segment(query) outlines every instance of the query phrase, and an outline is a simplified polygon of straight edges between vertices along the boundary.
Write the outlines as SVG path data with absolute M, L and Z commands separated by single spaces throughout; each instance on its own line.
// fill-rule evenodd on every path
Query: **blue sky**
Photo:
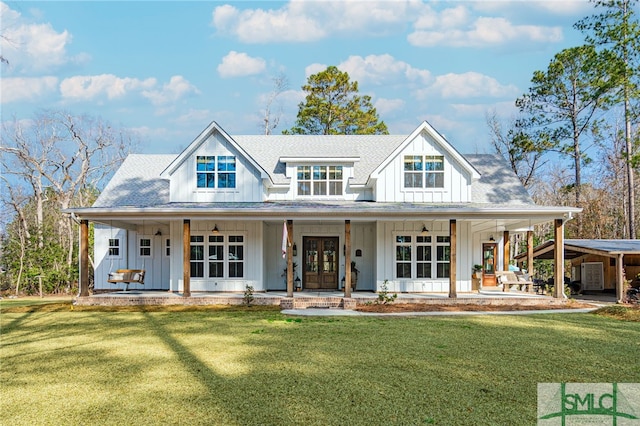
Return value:
M 360 93 L 369 95 L 391 134 L 408 134 L 426 119 L 462 153 L 490 152 L 489 133 L 484 115 L 491 110 L 508 119 L 515 114 L 514 100 L 527 91 L 533 71 L 545 69 L 553 55 L 565 48 L 581 44 L 584 37 L 571 26 L 578 20 L 593 13 L 593 6 L 586 1 L 394 1 L 187 2 L 66 2 L 0 2 L 2 55 L 11 62 L 2 66 L 1 91 L 2 120 L 28 120 L 43 108 L 93 115 L 136 131 L 141 141 L 137 151 L 148 153 L 179 153 L 213 120 L 231 134 L 259 134 L 263 112 L 277 76 L 286 76 L 288 86 L 271 109 L 282 112 L 277 134 L 293 125 L 307 78 L 333 64 L 358 81 Z

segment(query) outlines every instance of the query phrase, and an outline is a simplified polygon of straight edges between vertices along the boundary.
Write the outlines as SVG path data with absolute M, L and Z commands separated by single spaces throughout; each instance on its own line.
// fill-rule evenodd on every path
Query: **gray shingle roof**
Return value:
M 288 180 L 285 175 L 285 164 L 278 161 L 281 156 L 294 157 L 321 158 L 328 157 L 360 157 L 359 161 L 355 163 L 353 183 L 364 184 L 375 168 L 379 165 L 406 139 L 407 135 L 280 135 L 276 136 L 254 135 L 242 135 L 231 137 L 247 151 L 249 155 L 269 173 L 274 183 L 279 184 L 286 184 Z
M 274 183 L 286 184 L 289 180 L 285 175 L 285 165 L 278 161 L 282 156 L 315 158 L 359 157 L 361 161 L 355 162 L 355 175 L 352 183 L 366 183 L 369 176 L 407 137 L 402 135 L 308 136 L 304 135 L 270 136 L 250 135 L 252 136 L 234 136 L 233 139 L 259 164 L 269 173 Z M 96 201 L 92 207 L 149 207 L 169 204 L 169 181 L 159 176 L 176 157 L 176 155 L 138 154 L 131 154 L 126 159 Z M 472 183 L 472 202 L 476 204 L 513 205 L 534 204 L 531 198 L 504 160 L 499 155 L 476 154 L 464 156 L 481 173 L 481 179 Z
M 109 182 L 93 205 L 93 207 L 147 207 L 169 203 L 169 181 L 159 177 L 161 173 L 177 155 L 160 155 L 130 154 L 125 160 Z

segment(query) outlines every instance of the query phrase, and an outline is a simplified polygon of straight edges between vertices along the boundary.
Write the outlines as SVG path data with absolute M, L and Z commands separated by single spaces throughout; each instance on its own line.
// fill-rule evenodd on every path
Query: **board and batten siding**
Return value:
M 445 151 L 424 132 L 423 132 L 406 146 L 404 150 L 397 155 L 392 160 L 381 172 L 377 180 L 375 194 L 377 202 L 406 202 L 429 203 L 466 202 L 471 201 L 471 175 Z M 406 155 L 440 155 L 444 157 L 444 188 L 404 188 L 404 159 Z
M 255 291 L 263 291 L 263 257 L 261 241 L 262 241 L 262 221 L 245 221 L 191 220 L 191 235 L 205 235 L 205 263 L 208 253 L 207 248 L 208 236 L 212 235 L 211 231 L 216 225 L 221 235 L 244 235 L 244 278 L 211 278 L 207 277 L 199 278 L 190 277 L 190 291 L 222 292 L 226 291 L 235 292 L 243 292 L 248 284 L 253 286 Z M 183 236 L 183 220 L 171 222 L 172 254 L 170 259 L 171 265 L 170 285 L 172 291 L 181 292 L 183 288 L 183 250 L 182 246 Z
M 386 260 L 376 263 L 376 292 L 380 290 L 386 279 L 389 292 L 436 292 L 449 293 L 449 278 L 416 279 L 395 278 L 395 236 L 405 234 L 414 236 L 419 236 L 424 223 L 432 237 L 449 235 L 449 221 L 441 221 L 409 222 L 396 221 L 392 222 L 377 222 L 377 258 Z M 457 282 L 457 292 L 471 292 L 472 246 L 464 242 L 471 240 L 470 222 L 457 221 L 457 266 L 456 270 Z M 435 253 L 433 253 L 433 261 L 435 261 Z
M 122 229 L 113 228 L 96 223 L 94 226 L 94 260 L 95 264 L 94 275 L 94 290 L 111 290 L 124 289 L 124 283 L 112 284 L 107 282 L 109 272 L 114 272 L 118 269 L 124 269 L 128 267 L 128 249 L 126 241 L 127 231 Z M 109 239 L 118 239 L 120 242 L 120 252 L 118 256 L 109 257 Z
M 264 189 L 260 173 L 223 137 L 218 133 L 214 133 L 207 138 L 180 166 L 171 176 L 170 191 L 171 202 L 257 202 L 264 201 Z M 236 156 L 236 188 L 222 189 L 197 188 L 196 171 L 196 156 Z

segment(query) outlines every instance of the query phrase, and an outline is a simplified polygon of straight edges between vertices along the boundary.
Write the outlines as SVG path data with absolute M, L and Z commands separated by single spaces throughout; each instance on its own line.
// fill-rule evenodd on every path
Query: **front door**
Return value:
M 497 253 L 497 243 L 483 243 L 483 260 L 482 283 L 483 286 L 496 286 L 497 284 L 495 272 L 496 271 Z
M 304 249 L 303 258 L 303 286 L 305 289 L 338 290 L 338 237 L 304 237 L 303 242 Z

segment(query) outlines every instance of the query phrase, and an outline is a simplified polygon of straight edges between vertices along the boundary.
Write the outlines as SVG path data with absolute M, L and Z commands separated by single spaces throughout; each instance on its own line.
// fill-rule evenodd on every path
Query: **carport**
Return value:
M 584 260 L 593 261 L 598 258 L 606 267 L 615 269 L 615 292 L 617 301 L 621 302 L 624 297 L 624 283 L 626 279 L 637 283 L 640 272 L 640 240 L 606 239 L 565 239 L 564 244 L 564 259 L 572 261 L 572 266 Z M 533 248 L 533 259 L 556 260 L 555 254 L 555 245 L 553 239 Z M 520 267 L 526 260 L 527 254 L 523 253 L 514 257 Z

